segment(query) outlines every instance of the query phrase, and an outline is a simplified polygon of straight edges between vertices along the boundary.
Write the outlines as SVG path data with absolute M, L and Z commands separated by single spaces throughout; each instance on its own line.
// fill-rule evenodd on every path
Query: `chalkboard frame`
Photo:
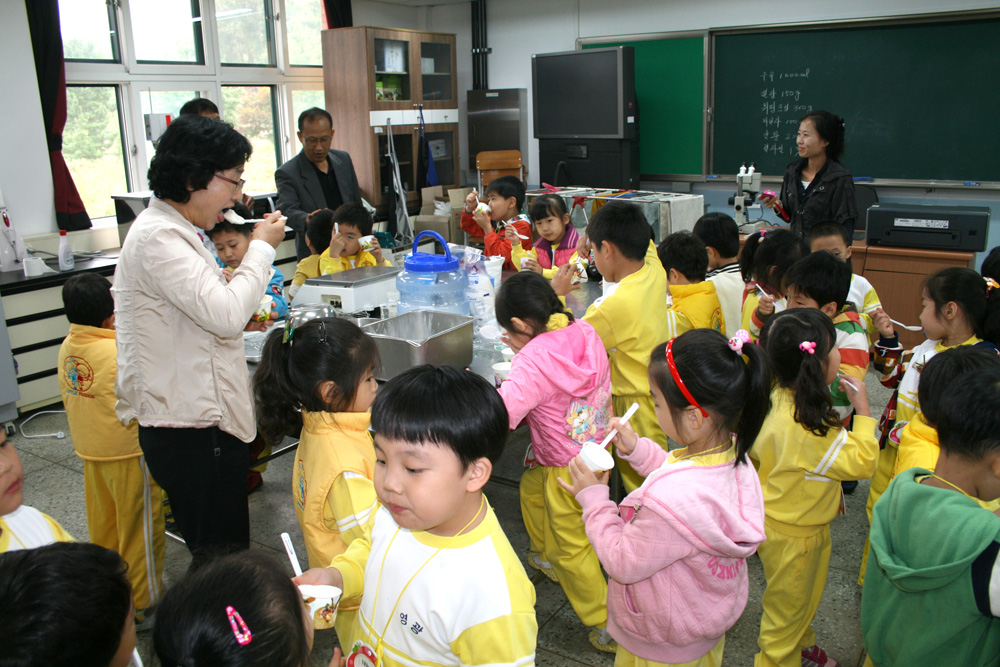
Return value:
M 799 22 L 776 25 L 748 25 L 702 30 L 628 34 L 577 38 L 576 49 L 582 49 L 584 45 L 592 45 L 654 40 L 681 39 L 702 36 L 704 40 L 704 111 L 702 115 L 702 174 L 641 174 L 641 179 L 652 181 L 709 182 L 734 178 L 735 171 L 717 172 L 713 163 L 714 133 L 716 43 L 718 37 L 750 33 L 774 33 L 840 29 L 883 27 L 917 24 L 930 24 L 1000 18 L 1000 8 L 988 8 L 906 15 Z M 880 186 L 935 188 L 957 188 L 969 190 L 1000 190 L 1000 181 L 983 181 L 971 188 L 965 182 L 934 179 L 910 179 L 875 178 L 868 184 Z M 780 182 L 781 178 L 781 174 L 765 176 L 766 181 Z

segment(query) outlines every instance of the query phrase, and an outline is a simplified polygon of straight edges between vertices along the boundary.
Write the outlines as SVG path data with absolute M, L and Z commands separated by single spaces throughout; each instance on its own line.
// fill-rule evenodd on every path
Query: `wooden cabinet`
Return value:
M 453 188 L 460 180 L 455 35 L 361 26 L 326 30 L 322 34 L 326 109 L 333 118 L 333 148 L 349 152 L 353 160 L 363 197 L 376 207 L 381 207 L 392 183 L 387 151 L 387 127 L 391 127 L 402 180 L 410 202 L 418 202 L 419 114 L 423 113 L 426 134 L 440 185 Z

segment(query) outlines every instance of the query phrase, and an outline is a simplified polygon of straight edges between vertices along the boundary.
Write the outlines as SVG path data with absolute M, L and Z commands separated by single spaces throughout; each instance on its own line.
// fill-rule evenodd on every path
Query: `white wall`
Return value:
M 0 25 L 4 26 L 0 47 L 0 89 L 4 101 L 0 106 L 0 197 L 7 207 L 12 221 L 23 235 L 28 236 L 56 230 L 54 196 L 46 138 L 25 6 L 24 2 L 0 1 Z
M 574 50 L 576 38 L 693 30 L 761 24 L 774 24 L 901 15 L 997 7 L 997 0 L 909 0 L 904 3 L 883 0 L 763 0 L 752 4 L 741 0 L 548 0 L 490 0 L 487 5 L 488 19 L 488 44 L 494 51 L 489 57 L 489 84 L 491 88 L 525 88 L 529 90 L 529 137 L 533 135 L 531 104 L 531 54 Z M 468 35 L 471 30 L 471 14 L 467 25 L 463 23 L 453 6 L 436 6 L 429 14 L 428 29 Z M 463 60 L 470 66 L 472 55 L 460 48 L 458 52 L 460 74 L 458 83 L 459 95 L 464 104 L 464 91 L 471 88 L 471 71 L 462 76 Z M 552 176 L 538 174 L 537 140 L 531 139 L 528 182 L 533 185 Z M 464 139 L 468 133 L 464 120 L 460 132 Z
M 369 0 L 352 0 L 352 16 L 354 25 L 359 26 L 365 25 L 380 27 L 408 29 L 424 29 L 419 21 L 419 8 Z

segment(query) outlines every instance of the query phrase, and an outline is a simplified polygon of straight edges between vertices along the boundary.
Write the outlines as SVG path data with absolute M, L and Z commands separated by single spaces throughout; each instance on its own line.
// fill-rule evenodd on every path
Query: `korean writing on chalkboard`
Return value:
M 772 82 L 776 80 L 795 79 L 808 79 L 810 74 L 810 68 L 806 68 L 800 72 L 786 72 L 764 71 L 761 75 L 761 80 L 764 82 Z
M 759 108 L 761 125 L 765 128 L 762 134 L 764 142 L 762 149 L 765 154 L 782 155 L 796 155 L 796 133 L 799 116 L 812 112 L 813 106 L 802 99 L 803 93 L 800 88 L 788 86 L 780 82 L 792 79 L 809 79 L 810 69 L 806 67 L 803 71 L 791 72 L 765 71 L 761 73 L 761 81 L 765 84 L 760 90 L 761 104 Z M 769 85 L 777 81 L 779 85 Z

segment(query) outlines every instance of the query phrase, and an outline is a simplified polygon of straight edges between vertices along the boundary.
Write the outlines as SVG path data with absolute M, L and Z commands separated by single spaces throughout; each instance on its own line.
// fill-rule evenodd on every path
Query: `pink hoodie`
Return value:
M 690 460 L 665 464 L 668 454 L 652 440 L 640 438 L 633 453 L 625 458 L 647 480 L 618 506 L 608 499 L 608 487 L 602 484 L 587 487 L 575 496 L 582 507 L 587 535 L 610 578 L 608 593 L 608 631 L 617 642 L 634 655 L 661 663 L 684 663 L 703 657 L 739 618 L 745 607 L 748 594 L 748 578 L 745 560 L 765 538 L 763 497 L 757 473 L 751 464 L 696 466 Z
M 535 458 L 543 465 L 554 467 L 566 466 L 579 452 L 583 442 L 603 439 L 605 425 L 612 414 L 610 370 L 607 354 L 599 336 L 589 323 L 577 319 L 565 328 L 537 335 L 514 356 L 507 380 L 502 383 L 499 391 L 509 412 L 510 428 L 514 429 L 527 416 Z

